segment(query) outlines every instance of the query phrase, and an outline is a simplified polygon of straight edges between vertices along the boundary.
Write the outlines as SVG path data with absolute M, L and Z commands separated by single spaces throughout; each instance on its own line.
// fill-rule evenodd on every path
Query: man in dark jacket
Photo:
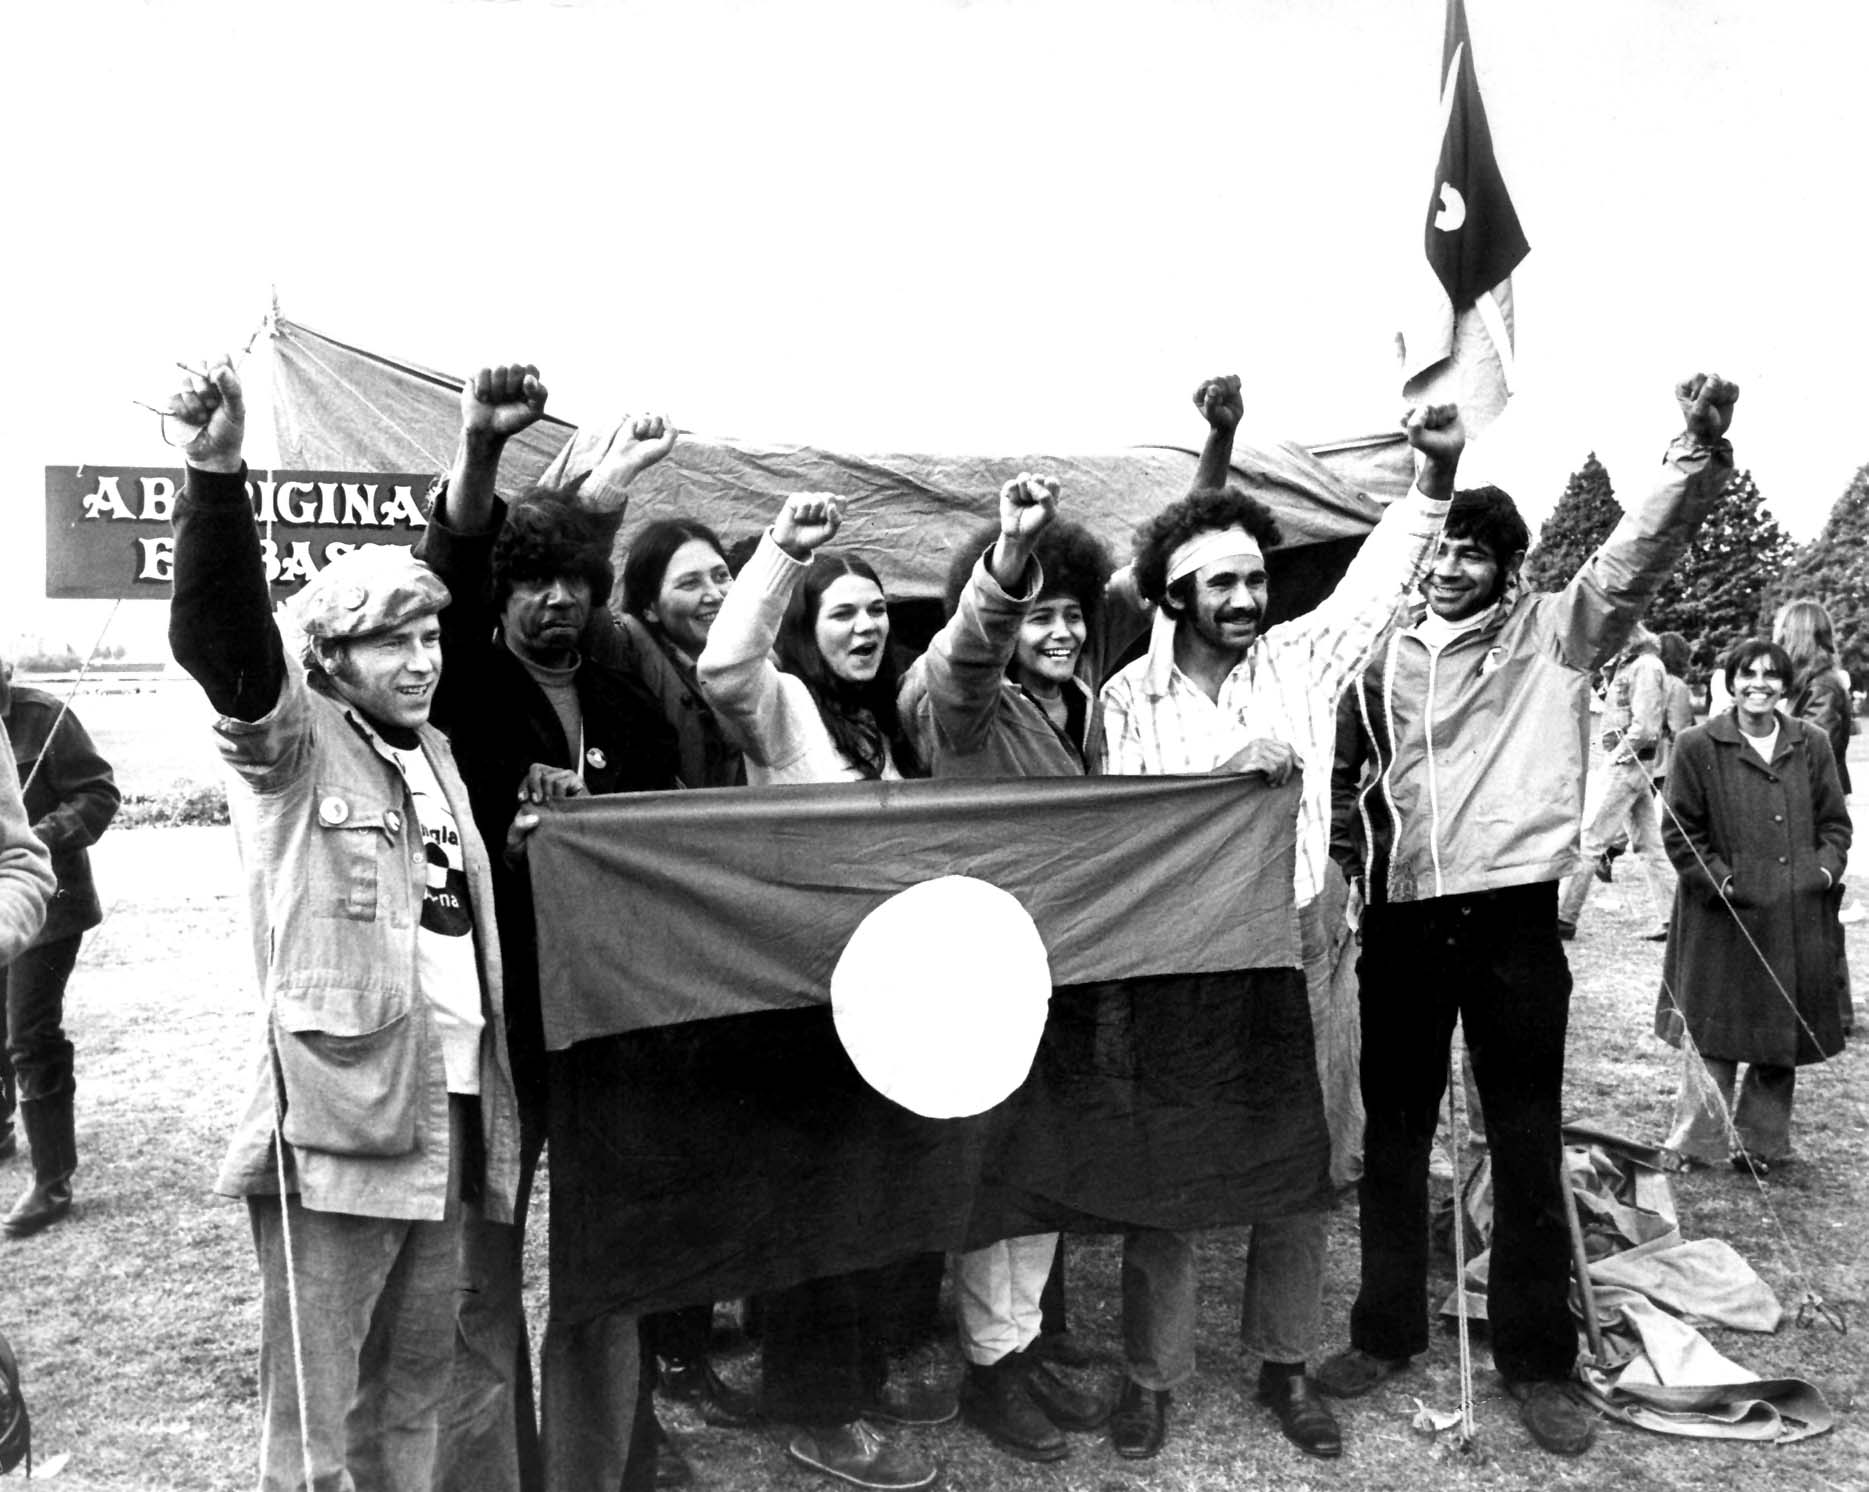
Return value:
M 616 1487 L 623 1478 L 637 1394 L 634 1320 L 607 1320 L 571 1331 L 547 1328 L 542 1422 L 535 1432 L 520 1264 L 530 1186 L 546 1135 L 546 1063 L 531 890 L 524 858 L 524 835 L 538 819 L 527 807 L 544 799 L 673 788 L 679 775 L 676 739 L 656 700 L 634 678 L 580 651 L 594 616 L 601 620 L 613 580 L 609 556 L 618 518 L 589 511 L 568 494 L 535 489 L 507 507 L 493 491 L 505 441 L 540 418 L 547 393 L 533 367 L 482 368 L 463 388 L 461 443 L 446 486 L 437 490 L 420 552 L 451 593 L 440 619 L 447 665 L 433 716 L 450 737 L 483 839 L 496 848 L 494 883 L 509 1011 L 507 1039 L 520 1106 L 522 1172 L 513 1224 L 479 1221 L 469 1225 L 453 1385 L 443 1421 L 436 1483 L 455 1492 L 509 1492 L 512 1488 Z M 640 1452 L 631 1481 L 654 1464 Z
M 63 998 L 85 932 L 103 920 L 86 850 L 110 823 L 121 801 L 109 764 L 99 756 L 79 719 L 55 697 L 36 689 L 12 687 L 12 662 L 0 662 L 0 715 L 11 743 L 31 829 L 49 850 L 58 885 L 39 936 L 4 970 L 5 1001 L 0 1028 L 0 1160 L 17 1148 L 12 1122 L 16 1104 L 31 1151 L 33 1181 L 0 1223 L 8 1237 L 30 1235 L 68 1215 L 72 1198 L 70 1179 L 75 1167 L 73 1048 L 63 1029 Z

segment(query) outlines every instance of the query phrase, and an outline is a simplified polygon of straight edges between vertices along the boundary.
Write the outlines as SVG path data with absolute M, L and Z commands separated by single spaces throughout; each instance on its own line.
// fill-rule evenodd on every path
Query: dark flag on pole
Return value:
M 565 1321 L 727 1297 L 1052 1227 L 1193 1229 L 1281 1216 L 1317 1205 L 1327 1193 L 1328 1146 L 1292 897 L 1296 790 L 1237 776 L 866 783 L 574 799 L 549 812 L 530 843 L 549 1062 L 553 1315 Z M 943 918 L 941 908 L 1002 903 L 1040 944 L 1036 1016 L 1016 1071 L 986 1106 L 906 1106 L 878 1089 L 903 1067 L 905 1089 L 950 1067 L 961 1092 L 1010 1039 L 998 1006 L 1016 1001 L 982 912 Z M 866 930 L 883 926 L 881 1008 L 903 1007 L 901 1038 L 852 1042 L 848 991 Z M 981 953 L 976 976 L 938 976 L 930 1004 L 924 975 Z M 916 925 L 922 896 L 959 883 L 977 900 L 930 897 L 933 921 Z
M 1513 385 L 1514 319 L 1510 275 L 1530 251 L 1497 160 L 1478 81 L 1463 0 L 1448 0 L 1441 73 L 1439 151 L 1424 226 L 1425 256 L 1440 289 L 1436 302 L 1402 338 L 1404 393 L 1409 400 L 1459 402 L 1470 432 L 1475 434 L 1501 412 Z

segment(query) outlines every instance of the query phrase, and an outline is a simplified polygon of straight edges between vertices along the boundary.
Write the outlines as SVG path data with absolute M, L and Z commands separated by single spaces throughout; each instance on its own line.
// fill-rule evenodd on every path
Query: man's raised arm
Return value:
M 174 658 L 202 686 L 215 710 L 223 716 L 249 721 L 263 719 L 276 705 L 285 674 L 283 647 L 271 614 L 270 594 L 241 455 L 245 416 L 242 389 L 228 358 L 203 370 L 190 372 L 183 387 L 170 401 L 169 416 L 195 433 L 182 448 L 186 465 L 185 490 L 174 512 L 175 545 L 169 639 Z
M 1239 375 L 1225 375 L 1206 380 L 1196 389 L 1192 400 L 1210 426 L 1190 490 L 1224 489 L 1231 477 L 1231 458 L 1239 422 L 1243 416 L 1243 395 Z

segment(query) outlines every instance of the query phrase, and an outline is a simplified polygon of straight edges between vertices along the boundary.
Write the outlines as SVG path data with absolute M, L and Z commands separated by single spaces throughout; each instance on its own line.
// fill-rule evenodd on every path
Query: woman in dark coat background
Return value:
M 1734 708 L 1681 735 L 1669 773 L 1663 840 L 1679 874 L 1656 1022 L 1657 1034 L 1684 1049 L 1683 1077 L 1668 1147 L 1687 1163 L 1711 1163 L 1730 1153 L 1735 1168 L 1764 1173 L 1791 1158 L 1790 1123 L 1796 1067 L 1833 1056 L 1844 1046 L 1834 981 L 1839 928 L 1826 893 L 1841 882 L 1852 831 L 1826 733 L 1780 712 L 1794 670 L 1778 644 L 1753 639 L 1738 644 L 1725 660 L 1724 675 Z M 1734 1108 L 1734 1083 L 1741 1063 L 1748 1069 Z

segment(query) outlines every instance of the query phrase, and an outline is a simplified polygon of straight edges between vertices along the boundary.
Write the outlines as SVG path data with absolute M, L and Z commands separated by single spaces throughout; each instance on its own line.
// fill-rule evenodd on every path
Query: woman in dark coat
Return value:
M 1734 647 L 1723 667 L 1734 708 L 1681 735 L 1670 770 L 1663 838 L 1679 874 L 1657 1015 L 1657 1034 L 1684 1049 L 1683 1078 L 1668 1147 L 1687 1163 L 1710 1163 L 1730 1153 L 1734 1167 L 1763 1173 L 1790 1157 L 1790 1120 L 1796 1067 L 1835 1055 L 1844 1046 L 1833 979 L 1839 930 L 1826 894 L 1841 881 L 1852 831 L 1828 740 L 1820 729 L 1779 712 L 1794 670 L 1778 644 L 1753 638 Z M 1749 1068 L 1733 1108 L 1734 1085 L 1740 1063 Z

